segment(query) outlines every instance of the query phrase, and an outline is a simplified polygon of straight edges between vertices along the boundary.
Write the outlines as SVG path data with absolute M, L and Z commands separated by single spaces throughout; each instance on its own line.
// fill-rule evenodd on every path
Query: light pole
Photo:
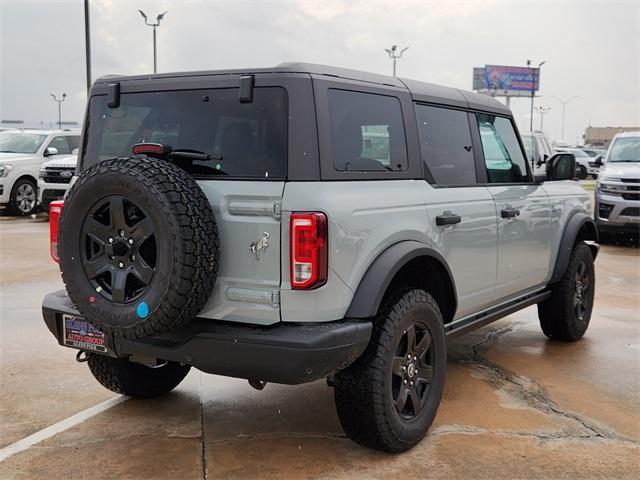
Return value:
M 393 77 L 396 77 L 396 63 L 397 59 L 402 58 L 403 54 L 409 47 L 404 48 L 398 52 L 398 47 L 397 45 L 393 45 L 390 49 L 385 49 L 388 55 L 393 61 Z
M 562 106 L 562 119 L 561 136 L 561 140 L 564 140 L 565 124 L 565 113 L 566 105 L 575 99 L 580 97 L 580 95 L 576 95 L 567 99 L 568 100 L 563 100 L 558 97 L 554 95 L 551 95 L 554 99 L 558 101 Z
M 58 125 L 59 129 L 62 129 L 61 120 L 61 103 L 65 101 L 66 97 L 66 93 L 62 93 L 62 95 L 61 99 L 58 99 L 55 94 L 50 93 L 51 96 L 58 105 Z
M 533 131 L 533 120 L 534 108 L 535 86 L 536 82 L 535 81 L 535 70 L 531 66 L 531 60 L 527 60 L 526 65 L 530 68 L 531 78 L 532 76 L 531 83 L 531 97 L 530 120 L 530 131 Z M 543 61 L 543 62 L 539 63 L 537 68 L 538 70 L 538 82 L 539 84 L 540 73 L 540 67 L 546 63 L 546 61 Z
M 157 58 L 156 35 L 156 28 L 159 26 L 162 19 L 167 12 L 166 11 L 163 13 L 158 15 L 155 23 L 150 23 L 145 13 L 141 10 L 139 10 L 140 14 L 144 19 L 146 25 L 153 27 L 153 55 L 154 69 L 154 73 L 157 73 Z
M 552 107 L 538 106 L 536 108 L 535 106 L 535 111 L 539 114 L 540 118 L 540 131 L 543 131 L 543 119 L 544 115 L 550 111 Z

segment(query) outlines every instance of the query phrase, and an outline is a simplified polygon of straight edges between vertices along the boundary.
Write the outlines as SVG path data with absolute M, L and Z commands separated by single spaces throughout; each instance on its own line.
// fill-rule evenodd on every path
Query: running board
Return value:
M 472 316 L 455 321 L 449 324 L 445 325 L 445 332 L 448 339 L 454 338 L 493 322 L 531 305 L 539 303 L 545 300 L 550 296 L 551 292 L 547 290 L 542 292 L 530 294 L 502 305 Z

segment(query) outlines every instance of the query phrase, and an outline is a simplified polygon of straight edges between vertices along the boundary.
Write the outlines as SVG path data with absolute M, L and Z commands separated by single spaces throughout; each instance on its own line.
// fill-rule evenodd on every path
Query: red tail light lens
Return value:
M 162 144 L 154 143 L 140 143 L 132 145 L 132 152 L 135 154 L 163 154 L 168 153 L 169 149 Z
M 328 260 L 327 220 L 325 213 L 311 212 L 293 213 L 290 218 L 291 272 L 291 285 L 293 289 L 309 289 L 316 288 L 324 284 L 327 278 Z
M 52 201 L 49 206 L 49 216 L 50 238 L 50 252 L 51 256 L 55 262 L 59 262 L 58 247 L 58 231 L 59 221 L 63 206 L 63 201 L 60 200 L 56 201 Z

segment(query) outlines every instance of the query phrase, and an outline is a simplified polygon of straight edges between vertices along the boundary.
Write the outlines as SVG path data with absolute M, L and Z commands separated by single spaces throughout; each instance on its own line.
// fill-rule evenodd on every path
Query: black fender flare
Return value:
M 376 314 L 386 291 L 396 274 L 410 261 L 419 257 L 430 257 L 438 261 L 445 268 L 453 287 L 454 303 L 454 313 L 457 308 L 457 295 L 453 276 L 444 258 L 436 251 L 417 241 L 407 240 L 392 245 L 380 253 L 376 259 L 372 262 L 358 285 L 346 314 L 346 318 L 370 318 Z
M 550 283 L 554 283 L 560 280 L 563 276 L 568 266 L 571 253 L 576 242 L 578 234 L 583 227 L 588 224 L 592 229 L 594 233 L 592 239 L 588 239 L 588 244 L 591 249 L 595 260 L 599 249 L 598 240 L 598 230 L 595 223 L 592 218 L 585 213 L 581 212 L 576 212 L 570 217 L 565 226 L 559 246 L 554 269 Z

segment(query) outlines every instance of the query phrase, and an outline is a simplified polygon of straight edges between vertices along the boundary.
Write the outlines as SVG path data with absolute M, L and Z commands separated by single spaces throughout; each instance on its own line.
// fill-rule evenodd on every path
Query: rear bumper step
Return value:
M 110 355 L 120 357 L 150 357 L 188 364 L 207 373 L 286 384 L 299 384 L 327 377 L 346 367 L 358 358 L 367 346 L 371 335 L 372 325 L 370 321 L 346 320 L 322 323 L 281 323 L 271 326 L 251 325 L 196 318 L 186 326 L 169 334 L 137 340 L 130 340 L 114 337 L 105 339 Z M 62 314 L 83 317 L 74 307 L 65 290 L 46 295 L 43 302 L 43 315 L 45 323 L 62 346 Z

